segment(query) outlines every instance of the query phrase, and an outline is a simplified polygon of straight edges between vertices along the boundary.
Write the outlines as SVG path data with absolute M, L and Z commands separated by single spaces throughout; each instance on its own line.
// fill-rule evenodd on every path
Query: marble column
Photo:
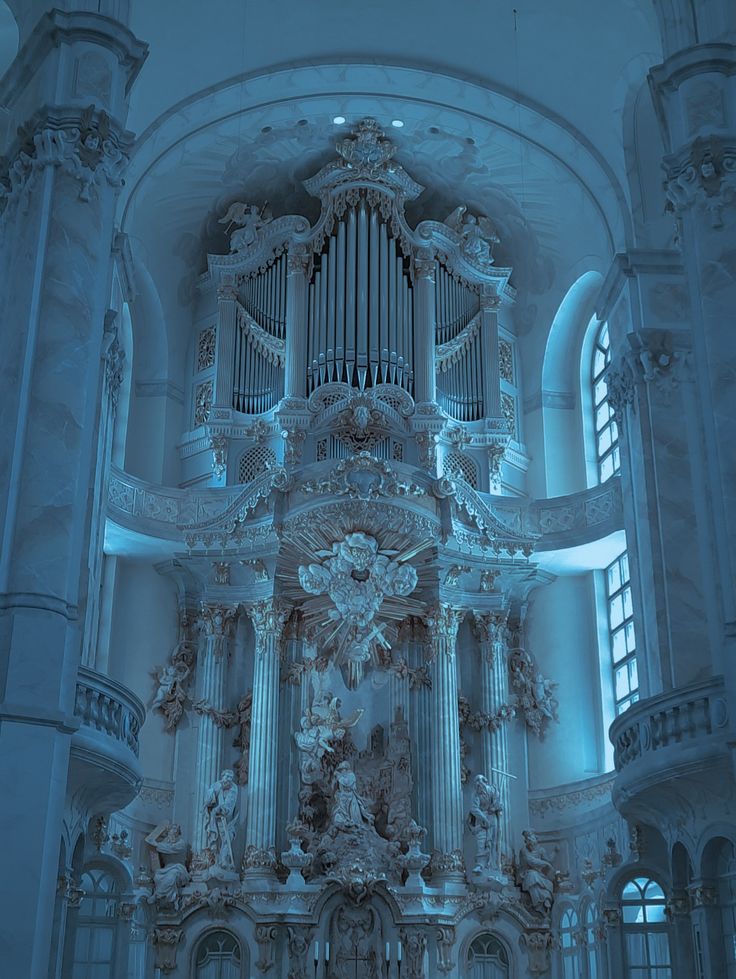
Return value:
M 286 314 L 286 338 L 285 387 L 284 394 L 286 398 L 302 398 L 306 397 L 307 359 L 307 277 L 310 260 L 310 256 L 306 249 L 297 247 L 290 250 L 287 259 Z
M 276 790 L 277 786 L 280 672 L 282 631 L 290 610 L 271 597 L 251 606 L 247 609 L 255 631 L 255 652 L 251 738 L 249 763 L 248 798 L 246 829 L 246 845 L 243 867 L 248 878 L 274 880 L 276 832 Z
M 462 880 L 464 870 L 463 852 L 463 810 L 458 711 L 458 689 L 456 655 L 456 637 L 465 612 L 440 603 L 430 614 L 427 620 L 430 644 L 432 690 L 431 695 L 431 795 L 433 856 L 432 865 L 433 879 L 438 882 Z
M 2 877 L 7 882 L 0 925 L 3 971 L 27 979 L 48 979 L 55 890 L 71 737 L 78 724 L 73 714 L 76 677 L 81 655 L 82 623 L 88 580 L 86 547 L 91 520 L 105 313 L 108 305 L 115 204 L 133 137 L 124 130 L 128 93 L 147 51 L 122 23 L 93 12 L 66 12 L 56 9 L 42 15 L 0 83 L 0 102 L 8 111 L 7 132 L 14 133 L 0 171 L 0 322 L 13 325 L 4 331 L 0 375 L 0 526 L 3 532 L 0 565 L 0 763 L 0 830 L 4 846 Z
M 414 345 L 415 353 L 414 376 L 414 396 L 417 404 L 436 402 L 435 351 L 436 316 L 435 271 L 435 259 L 431 253 L 416 255 L 414 261 Z
M 202 852 L 206 843 L 204 801 L 209 788 L 220 777 L 224 756 L 224 730 L 217 716 L 226 710 L 226 686 L 229 651 L 238 608 L 202 603 L 199 620 L 200 628 L 204 638 L 200 648 L 197 667 L 197 686 L 196 703 L 199 722 L 197 732 L 195 762 L 194 831 L 192 844 L 195 852 Z
M 694 378 L 701 407 L 703 454 L 703 505 L 712 523 L 719 623 L 718 647 L 713 671 L 726 673 L 732 706 L 736 705 L 736 476 L 736 391 L 733 380 L 736 369 L 736 331 L 726 325 L 732 323 L 736 306 L 736 261 L 733 244 L 736 230 L 736 45 L 723 43 L 714 22 L 705 17 L 700 25 L 699 44 L 676 52 L 650 71 L 650 86 L 667 154 L 663 162 L 667 178 L 666 191 L 679 223 L 680 243 L 690 289 L 689 319 L 692 325 Z
M 482 743 L 483 774 L 498 788 L 502 809 L 500 821 L 500 854 L 510 854 L 510 778 L 500 773 L 509 773 L 508 724 L 499 718 L 499 711 L 509 705 L 508 672 L 506 634 L 506 612 L 474 613 L 473 622 L 474 632 L 479 645 L 481 664 L 481 710 L 491 721 L 491 725 L 484 728 L 481 735 Z

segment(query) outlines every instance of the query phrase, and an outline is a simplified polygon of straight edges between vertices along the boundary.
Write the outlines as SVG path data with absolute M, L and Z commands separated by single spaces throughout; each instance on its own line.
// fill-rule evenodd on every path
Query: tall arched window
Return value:
M 625 548 L 605 570 L 605 591 L 608 639 L 613 685 L 613 696 L 617 716 L 639 699 L 639 687 L 628 553 Z M 610 337 L 607 323 L 602 323 L 598 328 L 593 344 L 590 366 L 591 398 L 595 452 L 598 480 L 600 484 L 620 472 L 621 463 L 618 426 L 609 403 L 605 373 L 611 361 Z
M 638 877 L 627 882 L 623 888 L 621 902 L 622 906 L 624 947 L 628 979 L 671 979 L 672 974 L 667 920 L 665 913 L 665 895 L 660 885 L 652 878 Z
M 241 955 L 239 943 L 231 933 L 222 930 L 210 932 L 202 939 L 197 949 L 195 960 L 196 979 L 241 979 Z
M 593 904 L 587 903 L 583 916 L 584 926 L 585 958 L 586 974 L 586 979 L 598 979 L 598 960 L 596 930 L 596 921 L 597 915 Z
M 481 934 L 474 939 L 470 946 L 468 954 L 468 968 L 467 975 L 468 979 L 509 979 L 509 965 L 508 954 L 505 948 L 497 938 L 490 934 Z
M 578 945 L 578 917 L 575 909 L 569 908 L 562 915 L 560 926 L 560 940 L 562 959 L 562 979 L 582 979 L 582 974 L 580 956 Z
M 620 471 L 620 450 L 618 442 L 618 427 L 608 400 L 608 391 L 604 375 L 611 359 L 610 341 L 607 322 L 600 326 L 594 342 L 591 371 L 592 396 L 596 455 L 599 482 L 603 482 Z
M 81 877 L 81 887 L 84 893 L 78 912 L 74 952 L 74 959 L 71 979 L 111 979 L 115 976 L 118 895 L 116 879 L 103 869 L 87 870 Z

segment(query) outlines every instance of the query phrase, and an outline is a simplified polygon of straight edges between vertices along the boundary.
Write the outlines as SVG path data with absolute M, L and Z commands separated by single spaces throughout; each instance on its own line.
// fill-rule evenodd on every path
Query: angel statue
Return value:
M 157 689 L 151 705 L 151 710 L 159 710 L 164 716 L 166 729 L 171 730 L 176 726 L 183 712 L 184 704 L 187 695 L 186 682 L 190 672 L 189 666 L 181 659 L 151 671 L 157 685 Z
M 230 253 L 242 251 L 254 244 L 257 238 L 258 231 L 272 220 L 273 216 L 267 202 L 260 210 L 257 205 L 251 205 L 237 201 L 232 203 L 224 216 L 218 222 L 226 226 L 226 234 L 234 224 L 238 228 L 230 237 Z
M 492 265 L 494 260 L 492 253 L 493 245 L 498 244 L 500 239 L 492 222 L 484 215 L 475 215 L 470 213 L 466 205 L 459 205 L 443 222 L 454 231 L 462 240 L 461 250 L 473 261 L 482 265 Z

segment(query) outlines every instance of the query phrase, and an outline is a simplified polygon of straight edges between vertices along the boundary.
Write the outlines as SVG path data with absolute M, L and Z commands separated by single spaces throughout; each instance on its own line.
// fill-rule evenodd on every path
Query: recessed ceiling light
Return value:
M 333 119 L 333 123 L 337 125 L 343 125 L 346 121 L 345 117 L 341 116 L 335 116 Z
M 394 119 L 391 123 L 392 126 L 397 128 L 401 128 L 404 126 L 404 122 L 402 120 L 398 119 Z

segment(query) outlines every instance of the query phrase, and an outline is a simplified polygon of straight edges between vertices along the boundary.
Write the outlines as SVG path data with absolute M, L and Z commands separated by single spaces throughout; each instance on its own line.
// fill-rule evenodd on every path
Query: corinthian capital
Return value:
M 199 621 L 202 631 L 216 654 L 221 654 L 226 650 L 227 642 L 232 636 L 234 625 L 237 619 L 238 611 L 237 606 L 231 607 L 218 604 L 211 604 L 202 602 L 200 612 Z
M 449 641 L 452 645 L 452 652 L 454 652 L 454 644 L 456 640 L 459 627 L 465 615 L 465 610 L 457 608 L 444 604 L 440 604 L 429 610 L 426 620 L 427 627 L 432 642 L 439 639 Z
M 280 638 L 284 626 L 291 611 L 289 607 L 276 599 L 271 597 L 248 606 L 247 611 L 253 625 L 257 641 L 261 642 L 265 637 L 270 636 Z
M 491 647 L 495 644 L 505 643 L 507 635 L 506 623 L 508 614 L 507 610 L 498 612 L 473 612 L 472 627 L 477 641 L 482 644 L 487 644 Z M 495 656 L 495 650 L 492 648 L 484 652 L 486 656 L 490 656 L 491 664 Z

